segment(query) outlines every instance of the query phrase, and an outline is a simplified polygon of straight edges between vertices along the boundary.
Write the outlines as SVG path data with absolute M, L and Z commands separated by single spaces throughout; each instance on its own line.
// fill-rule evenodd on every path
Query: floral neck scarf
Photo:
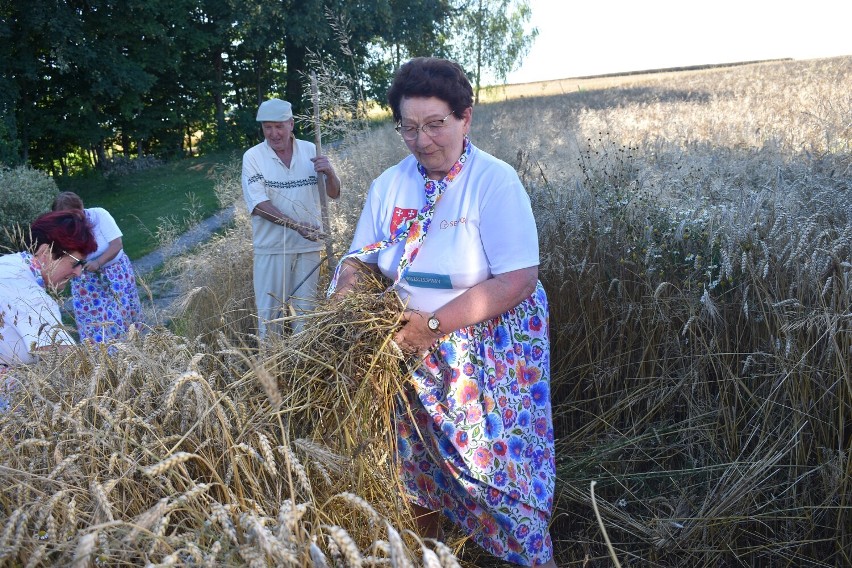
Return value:
M 446 188 L 458 175 L 471 154 L 472 145 L 466 136 L 463 143 L 464 147 L 462 154 L 443 179 L 439 181 L 430 180 L 424 167 L 418 161 L 417 168 L 426 183 L 424 189 L 427 202 L 425 206 L 421 208 L 416 216 L 404 223 L 389 238 L 349 252 L 340 259 L 334 274 L 328 292 L 329 297 L 335 291 L 340 270 L 346 259 L 384 250 L 404 239 L 405 243 L 404 251 L 397 269 L 397 276 L 392 287 L 396 286 L 404 277 L 408 269 L 416 257 L 428 231 L 436 205 Z
M 26 263 L 34 277 L 38 285 L 45 289 L 45 283 L 41 271 L 40 262 L 30 253 L 25 251 L 20 253 L 21 256 Z

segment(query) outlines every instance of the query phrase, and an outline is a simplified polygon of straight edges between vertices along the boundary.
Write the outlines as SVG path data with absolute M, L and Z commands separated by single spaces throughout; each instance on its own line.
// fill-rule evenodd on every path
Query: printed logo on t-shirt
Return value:
M 391 235 L 395 234 L 397 230 L 409 220 L 415 218 L 417 214 L 417 209 L 409 209 L 396 207 L 395 206 L 390 225 L 390 233 Z
M 466 217 L 462 217 L 458 219 L 450 221 L 446 220 L 441 221 L 440 226 L 441 229 L 446 229 L 452 227 L 456 227 L 461 224 L 468 223 Z
M 448 275 L 442 274 L 415 272 L 408 271 L 405 276 L 405 280 L 413 287 L 445 289 L 453 289 L 451 280 Z

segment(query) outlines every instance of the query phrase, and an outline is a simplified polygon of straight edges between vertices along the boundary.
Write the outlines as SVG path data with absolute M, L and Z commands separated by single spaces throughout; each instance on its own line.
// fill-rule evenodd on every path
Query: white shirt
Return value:
M 244 153 L 242 165 L 242 190 L 250 214 L 259 203 L 268 200 L 286 216 L 298 222 L 321 227 L 321 207 L 317 184 L 317 178 L 311 158 L 316 157 L 316 148 L 314 143 L 293 138 L 294 149 L 289 168 L 284 164 L 265 140 Z M 273 223 L 256 215 L 251 215 L 255 253 L 277 254 L 321 251 L 322 243 L 305 239 L 297 231 Z
M 74 344 L 74 339 L 62 328 L 60 309 L 58 304 L 38 282 L 23 257 L 18 253 L 0 256 L 0 315 L 3 321 L 0 327 L 0 364 L 11 366 L 33 363 L 36 359 L 32 352 L 37 348 L 55 344 Z
M 539 255 L 537 231 L 528 196 L 513 168 L 504 162 L 474 147 L 469 158 L 459 174 L 446 188 L 436 206 L 429 230 L 418 254 L 399 287 L 400 295 L 409 299 L 409 308 L 432 312 L 477 284 L 495 275 L 539 265 Z M 359 220 L 350 251 L 386 239 L 400 223 L 413 216 L 426 204 L 423 179 L 417 170 L 414 155 L 409 157 L 382 173 L 372 184 Z M 377 263 L 383 275 L 395 280 L 404 243 L 400 242 L 380 252 L 359 256 L 365 262 Z
M 114 219 L 108 211 L 102 208 L 96 207 L 84 209 L 89 220 L 92 225 L 93 233 L 97 243 L 97 247 L 96 251 L 88 255 L 87 259 L 94 260 L 101 256 L 108 247 L 110 242 L 123 236 L 123 235 Z M 103 267 L 110 266 L 119 260 L 124 253 L 122 249 L 112 260 L 100 266 Z

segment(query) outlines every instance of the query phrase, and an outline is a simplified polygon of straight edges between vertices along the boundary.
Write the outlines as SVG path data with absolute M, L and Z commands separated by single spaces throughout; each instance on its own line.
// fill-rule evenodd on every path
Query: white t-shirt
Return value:
M 35 358 L 32 352 L 35 348 L 56 344 L 74 344 L 74 340 L 61 326 L 60 306 L 40 285 L 20 253 L 0 256 L 0 313 L 2 320 L 0 327 L 0 364 L 13 366 L 35 362 Z
M 317 178 L 311 158 L 316 157 L 316 148 L 314 143 L 293 138 L 294 149 L 289 168 L 284 164 L 265 140 L 244 153 L 242 165 L 242 190 L 250 214 L 259 203 L 268 200 L 286 216 L 299 222 L 321 227 L 321 207 L 317 184 Z M 278 254 L 321 251 L 322 243 L 305 239 L 297 231 L 275 224 L 256 215 L 251 215 L 255 253 Z
M 446 188 L 436 206 L 429 230 L 419 252 L 399 287 L 401 297 L 409 299 L 409 308 L 433 312 L 475 285 L 495 275 L 539 265 L 538 236 L 529 198 L 514 169 L 504 162 L 474 147 L 469 158 L 459 174 Z M 423 179 L 417 169 L 414 155 L 409 157 L 382 173 L 372 184 L 359 220 L 350 251 L 388 238 L 399 224 L 412 217 L 426 204 Z M 380 252 L 360 256 L 361 260 L 377 264 L 384 275 L 394 280 L 405 243 L 400 242 Z
M 108 247 L 109 243 L 117 238 L 121 238 L 123 235 L 114 219 L 107 210 L 99 207 L 84 209 L 89 220 L 92 225 L 93 233 L 97 243 L 97 247 L 96 251 L 88 255 L 87 259 L 94 260 L 101 256 Z M 102 267 L 109 266 L 118 261 L 124 253 L 122 250 L 110 261 L 102 265 Z

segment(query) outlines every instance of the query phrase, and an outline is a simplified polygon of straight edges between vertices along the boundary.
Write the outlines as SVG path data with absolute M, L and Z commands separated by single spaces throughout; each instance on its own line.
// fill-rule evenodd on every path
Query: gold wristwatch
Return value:
M 436 332 L 440 332 L 440 322 L 433 312 L 427 321 L 427 326 L 431 331 Z

